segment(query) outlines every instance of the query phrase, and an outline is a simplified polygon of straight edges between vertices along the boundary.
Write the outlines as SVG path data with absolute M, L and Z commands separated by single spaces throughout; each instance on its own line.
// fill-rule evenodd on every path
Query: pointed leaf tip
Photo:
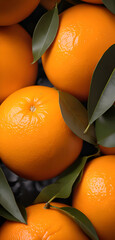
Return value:
M 39 60 L 41 56 L 42 56 L 52 43 L 54 40 L 56 36 L 59 24 L 59 22 L 58 9 L 56 5 L 53 9 L 48 11 L 41 17 L 36 26 L 33 35 L 32 44 L 32 48 L 34 60 L 33 59 L 34 64 L 37 60 Z
M 26 223 L 26 219 L 23 217 L 26 215 L 23 216 L 16 202 L 12 191 L 2 170 L 0 167 L 0 204 L 3 208 L 0 209 L 1 210 L 1 214 L 4 214 L 4 218 L 6 215 L 6 217 L 8 216 L 18 220 L 19 222 Z
M 88 101 L 88 112 L 89 124 L 91 124 L 109 109 L 113 104 L 115 100 L 115 44 L 114 44 L 106 51 L 98 63 L 96 68 L 95 69 L 92 79 Z
M 88 126 L 87 132 L 84 132 L 88 124 L 88 115 L 87 111 L 84 106 L 83 106 L 79 100 L 70 94 L 62 91 L 59 91 L 59 102 L 62 115 L 65 122 L 72 131 L 78 136 L 82 139 L 92 144 L 96 145 L 96 139 L 95 135 L 94 126 L 93 125 L 89 127 Z

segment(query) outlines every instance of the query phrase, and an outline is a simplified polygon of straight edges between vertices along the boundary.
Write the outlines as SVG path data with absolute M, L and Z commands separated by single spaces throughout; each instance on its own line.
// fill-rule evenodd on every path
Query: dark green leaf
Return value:
M 0 216 L 1 216 L 6 219 L 10 221 L 21 222 L 11 214 L 4 208 L 0 205 Z M 19 205 L 19 208 L 21 212 L 22 215 L 27 222 L 27 217 L 25 208 L 21 206 L 21 208 Z
M 67 169 L 62 173 L 56 182 L 47 186 L 42 190 L 38 196 L 35 201 L 35 203 L 46 202 L 50 200 L 51 201 L 56 198 L 68 198 L 70 196 L 72 189 L 72 187 L 77 178 L 84 167 L 88 157 L 84 157 L 80 159 L 78 158 L 76 162 L 73 164 Z
M 83 105 L 82 105 L 78 99 L 68 93 L 60 91 L 59 92 L 59 102 L 62 115 L 64 119 L 64 120 L 70 129 L 78 136 L 84 140 L 92 144 L 96 144 L 96 139 L 94 130 L 94 126 L 92 125 L 88 130 L 86 134 L 84 134 L 84 132 L 88 124 L 88 115 L 87 111 Z
M 114 14 L 115 14 L 115 0 L 102 0 L 102 1 L 104 4 L 108 9 L 109 10 Z
M 107 112 L 98 119 L 96 121 L 96 125 L 95 130 L 96 128 L 96 133 L 98 144 L 99 144 L 106 147 L 115 147 L 115 106 L 112 106 Z
M 63 212 L 73 219 L 77 224 L 90 239 L 95 240 L 99 240 L 99 239 L 93 225 L 92 224 L 88 218 L 80 211 L 72 207 L 64 207 L 60 208 L 50 205 L 50 207 L 55 208 Z
M 104 113 L 112 106 L 115 100 L 115 44 L 114 44 L 106 51 L 98 63 L 96 68 L 94 72 L 91 84 L 89 97 L 88 102 L 88 111 L 89 121 L 89 125 L 91 124 Z
M 34 60 L 33 63 L 37 61 L 44 53 L 48 48 L 54 40 L 58 29 L 59 23 L 59 19 L 57 6 L 51 10 L 48 11 L 41 17 L 36 26 L 33 35 L 32 44 L 32 48 Z
M 1 168 L 0 169 L 0 205 L 4 207 L 3 208 L 7 210 L 10 214 L 18 220 L 23 223 L 26 223 L 26 221 L 22 215 L 16 203 L 14 196 L 10 187 L 3 172 Z
M 76 162 L 75 162 L 67 169 L 60 175 L 56 182 L 45 187 L 40 193 L 36 199 L 34 203 L 46 202 L 50 202 L 56 198 L 67 198 L 70 196 L 72 189 L 72 187 L 76 180 L 80 181 L 81 180 L 82 170 L 83 170 L 87 160 L 88 160 L 88 158 L 94 157 L 98 155 L 99 154 L 98 152 L 95 154 L 90 156 L 86 156 L 81 158 L 78 158 Z

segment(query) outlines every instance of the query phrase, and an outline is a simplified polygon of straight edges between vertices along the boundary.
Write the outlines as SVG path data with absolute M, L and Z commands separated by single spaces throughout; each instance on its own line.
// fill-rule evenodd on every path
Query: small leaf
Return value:
M 96 68 L 94 72 L 91 84 L 89 97 L 88 102 L 88 111 L 89 121 L 89 125 L 91 124 L 105 112 L 112 106 L 115 100 L 115 44 L 114 44 L 106 51 L 98 63 Z
M 84 132 L 88 124 L 88 115 L 87 111 L 83 105 L 81 104 L 79 100 L 70 94 L 65 92 L 59 91 L 59 102 L 62 115 L 64 119 L 64 120 L 70 129 L 78 136 L 82 139 L 92 144 L 96 144 L 96 139 L 94 130 L 94 126 L 92 125 L 88 130 L 86 134 L 84 134 Z
M 108 10 L 112 12 L 114 15 L 115 13 L 115 0 L 102 0 L 102 1 L 106 7 L 107 9 L 108 7 Z
M 99 153 L 98 151 L 97 153 L 93 155 L 87 156 L 80 158 L 78 158 L 76 162 L 75 162 L 67 169 L 60 175 L 56 182 L 47 186 L 43 189 L 35 200 L 34 204 L 44 202 L 50 202 L 56 198 L 67 198 L 70 196 L 72 189 L 72 187 L 76 180 L 80 181 L 81 180 L 82 170 L 83 170 L 86 163 L 89 158 L 94 157 L 100 154 Z
M 32 44 L 32 48 L 34 60 L 33 63 L 37 61 L 44 53 L 49 47 L 54 40 L 58 29 L 59 23 L 59 19 L 57 5 L 53 9 L 48 11 L 41 17 L 36 26 L 33 35 Z
M 60 210 L 62 212 L 63 212 L 73 219 L 77 224 L 90 239 L 95 240 L 99 240 L 99 239 L 93 225 L 87 217 L 80 211 L 72 207 L 63 207 L 61 208 L 50 205 L 50 207 Z
M 16 203 L 14 196 L 10 187 L 3 172 L 1 168 L 0 169 L 0 205 L 2 205 L 4 209 L 5 209 L 14 217 L 19 221 L 23 223 L 26 223 L 26 218 L 25 220 L 21 213 Z
M 98 119 L 96 121 L 96 127 L 95 125 L 97 139 L 98 143 L 99 144 L 105 147 L 115 147 L 115 106 L 112 106 L 107 112 Z

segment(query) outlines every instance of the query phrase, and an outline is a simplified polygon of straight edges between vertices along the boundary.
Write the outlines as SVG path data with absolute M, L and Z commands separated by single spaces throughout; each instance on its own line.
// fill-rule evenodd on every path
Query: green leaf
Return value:
M 19 222 L 26 223 L 26 220 L 22 215 L 16 203 L 14 196 L 10 187 L 3 172 L 1 168 L 0 169 L 0 205 L 4 207 L 3 208 L 7 210 L 12 216 L 16 218 Z M 3 214 L 3 211 L 2 212 Z M 5 215 L 4 216 L 5 218 Z
M 99 153 L 98 151 L 96 154 L 88 156 L 82 157 L 83 158 L 78 158 L 76 162 L 75 162 L 67 169 L 60 175 L 56 182 L 47 186 L 43 189 L 35 200 L 34 202 L 35 204 L 37 203 L 46 202 L 50 202 L 56 198 L 67 198 L 70 196 L 72 189 L 72 187 L 76 180 L 80 181 L 81 179 L 82 172 L 86 163 L 89 158 L 94 157 L 100 154 Z
M 106 147 L 115 147 L 115 106 L 112 106 L 107 112 L 98 119 L 97 119 L 95 128 L 96 130 L 97 141 L 98 143 L 99 144 Z
M 102 1 L 104 4 L 108 9 L 110 11 L 114 14 L 115 14 L 115 0 L 102 0 Z
M 51 208 L 54 208 L 60 210 L 62 213 L 63 211 L 65 215 L 66 214 L 74 220 L 74 222 L 78 223 L 77 224 L 90 239 L 95 240 L 99 240 L 99 239 L 93 225 L 87 217 L 80 211 L 72 207 L 63 207 L 61 208 L 50 205 Z
M 4 208 L 0 205 L 0 216 L 1 216 L 6 219 L 10 221 L 21 222 L 16 218 Z M 27 216 L 25 208 L 23 206 L 19 206 L 19 208 L 23 217 L 24 217 L 24 218 L 27 223 Z
M 112 106 L 115 100 L 115 44 L 114 44 L 106 51 L 98 63 L 93 75 L 91 84 L 89 97 L 88 102 L 88 109 L 89 125 L 91 124 L 104 113 Z
M 53 9 L 48 11 L 41 17 L 36 26 L 33 35 L 32 44 L 32 48 L 34 60 L 33 63 L 37 61 L 44 53 L 49 47 L 54 40 L 58 29 L 59 23 L 59 19 L 57 5 Z
M 96 139 L 95 135 L 94 126 L 92 125 L 88 130 L 86 134 L 84 134 L 84 132 L 88 124 L 88 115 L 87 111 L 83 105 L 81 104 L 79 100 L 70 94 L 62 91 L 59 91 L 59 102 L 62 115 L 64 120 L 70 129 L 78 136 L 82 139 L 92 144 L 96 144 Z

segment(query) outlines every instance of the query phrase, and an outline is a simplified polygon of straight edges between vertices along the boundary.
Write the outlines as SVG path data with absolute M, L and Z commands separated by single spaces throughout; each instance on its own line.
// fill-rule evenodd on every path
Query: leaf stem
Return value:
M 88 125 L 84 131 L 84 134 L 86 134 L 90 126 L 90 124 L 88 124 Z

